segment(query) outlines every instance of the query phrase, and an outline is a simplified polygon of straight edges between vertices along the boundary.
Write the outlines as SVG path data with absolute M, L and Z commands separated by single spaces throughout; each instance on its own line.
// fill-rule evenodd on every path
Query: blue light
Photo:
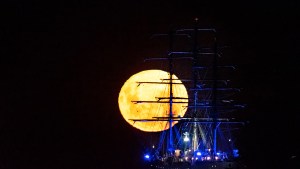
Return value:
M 233 152 L 233 156 L 235 157 L 239 157 L 238 150 L 239 149 L 234 149 Z
M 201 152 L 197 152 L 196 154 L 197 156 L 201 156 Z
M 149 154 L 145 154 L 144 157 L 145 159 L 149 160 L 150 159 L 150 155 Z

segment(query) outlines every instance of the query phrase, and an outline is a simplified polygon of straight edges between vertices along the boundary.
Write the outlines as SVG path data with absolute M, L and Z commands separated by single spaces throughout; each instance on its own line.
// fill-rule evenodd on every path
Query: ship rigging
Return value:
M 198 19 L 195 19 L 195 24 L 193 29 L 175 29 L 166 34 L 160 34 L 157 36 L 165 36 L 169 38 L 169 49 L 166 57 L 154 58 L 147 58 L 146 61 L 167 61 L 169 77 L 158 82 L 139 81 L 137 85 L 146 84 L 154 85 L 161 84 L 167 85 L 169 89 L 169 93 L 167 97 L 156 97 L 155 100 L 131 100 L 132 104 L 168 104 L 169 108 L 166 116 L 162 116 L 142 119 L 135 118 L 129 119 L 135 123 L 160 122 L 167 122 L 166 130 L 162 131 L 158 145 L 153 147 L 154 151 L 145 153 L 145 159 L 148 163 L 150 168 L 227 168 L 243 168 L 236 161 L 239 155 L 238 150 L 234 144 L 234 140 L 232 131 L 240 127 L 244 122 L 231 117 L 227 117 L 226 113 L 242 109 L 246 106 L 235 102 L 230 96 L 241 91 L 237 88 L 229 87 L 230 80 L 219 79 L 223 69 L 235 70 L 235 66 L 221 65 L 218 60 L 222 56 L 217 41 L 217 33 L 215 29 L 207 29 L 199 28 L 198 23 Z M 185 79 L 178 79 L 174 78 L 175 72 L 174 65 L 181 60 L 188 60 L 191 64 L 189 77 Z M 174 47 L 174 40 L 179 36 L 187 38 L 192 44 L 189 51 L 185 51 L 179 50 Z M 188 97 L 179 97 L 174 94 L 174 85 L 185 85 L 188 89 Z M 187 105 L 182 107 L 186 112 L 183 117 L 177 115 L 173 110 L 173 106 L 179 103 Z M 202 36 L 209 40 L 200 41 Z

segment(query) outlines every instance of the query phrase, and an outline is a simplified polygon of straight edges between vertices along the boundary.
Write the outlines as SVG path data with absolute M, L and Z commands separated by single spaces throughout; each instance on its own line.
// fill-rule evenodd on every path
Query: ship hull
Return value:
M 156 163 L 150 164 L 150 169 L 244 169 L 245 167 L 239 163 L 234 161 L 208 161 L 202 162 L 204 161 L 200 161 L 192 164 L 186 162 L 169 164 L 163 163 Z

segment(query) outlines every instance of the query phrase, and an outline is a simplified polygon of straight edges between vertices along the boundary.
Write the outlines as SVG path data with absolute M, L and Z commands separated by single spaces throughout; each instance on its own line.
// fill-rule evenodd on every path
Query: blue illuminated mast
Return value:
M 213 37 L 214 42 L 213 51 L 214 51 L 213 54 L 213 74 L 212 78 L 213 76 L 212 99 L 212 104 L 213 108 L 212 112 L 213 124 L 213 155 L 214 157 L 217 153 L 217 130 L 218 126 L 217 121 L 218 116 L 217 103 L 217 84 L 216 80 L 218 79 L 217 74 L 217 43 L 216 36 Z M 215 31 L 214 32 L 215 34 Z
M 215 29 L 198 29 L 198 20 L 196 17 L 194 29 L 183 29 L 179 31 L 193 31 L 193 45 L 192 52 L 189 53 L 185 52 L 179 52 L 173 51 L 174 36 L 179 35 L 187 35 L 185 34 L 179 34 L 177 29 L 176 32 L 171 30 L 168 35 L 169 35 L 169 50 L 168 54 L 169 68 L 169 88 L 169 106 L 168 119 L 169 129 L 167 145 L 167 149 L 168 153 L 173 152 L 174 148 L 173 128 L 172 125 L 174 120 L 173 113 L 173 76 L 174 72 L 173 67 L 173 55 L 176 54 L 182 55 L 189 54 L 193 57 L 187 57 L 193 60 L 193 75 L 192 73 L 193 88 L 196 90 L 193 90 L 193 107 L 193 115 L 194 121 L 192 127 L 192 141 L 191 148 L 192 152 L 198 151 L 199 147 L 199 138 L 200 140 L 199 130 L 205 130 L 198 126 L 200 123 L 205 124 L 205 120 L 201 122 L 201 121 L 197 120 L 197 116 L 199 107 L 203 107 L 199 101 L 198 96 L 199 87 L 198 70 L 201 64 L 198 59 L 199 55 L 213 55 L 212 76 L 212 88 L 210 89 L 212 93 L 211 102 L 210 106 L 212 109 L 208 118 L 206 118 L 207 124 L 211 124 L 211 128 L 212 138 L 211 146 L 205 145 L 207 147 L 211 147 L 213 156 L 217 153 L 217 131 L 219 123 L 218 120 L 217 97 L 217 88 L 218 90 L 217 81 L 217 58 L 218 54 L 217 50 L 216 35 Z M 212 52 L 207 53 L 203 52 L 199 49 L 198 38 L 198 31 L 213 32 L 213 47 Z M 206 140 L 206 136 L 202 136 L 202 140 Z M 207 133 L 209 131 L 203 131 Z M 180 121 L 185 121 L 184 119 Z
M 193 65 L 194 67 L 198 66 L 197 56 L 198 54 L 198 37 L 197 39 L 198 33 L 198 20 L 196 17 L 195 21 L 194 32 L 194 42 L 192 51 L 193 59 Z M 197 130 L 198 126 L 197 123 L 194 123 L 193 126 L 193 132 L 192 147 L 193 151 L 196 151 L 198 148 L 198 134 Z M 198 80 L 197 73 L 196 69 L 193 69 L 192 72 L 193 84 L 193 88 L 197 88 Z M 193 96 L 194 101 L 194 105 L 198 105 L 198 92 L 199 91 L 195 90 Z M 197 111 L 197 107 L 195 106 L 193 114 L 195 114 L 196 116 L 198 109 Z
M 169 92 L 169 126 L 169 137 L 168 146 L 167 148 L 169 152 L 172 152 L 174 150 L 173 145 L 173 133 L 172 129 L 173 117 L 173 110 L 172 106 L 173 102 L 173 60 L 172 56 L 173 56 L 172 52 L 170 52 L 168 58 L 169 56 L 169 76 L 170 74 L 169 79 L 170 79 L 169 84 L 170 89 Z M 173 49 L 173 33 L 171 30 L 169 34 L 170 38 L 169 50 L 172 51 Z

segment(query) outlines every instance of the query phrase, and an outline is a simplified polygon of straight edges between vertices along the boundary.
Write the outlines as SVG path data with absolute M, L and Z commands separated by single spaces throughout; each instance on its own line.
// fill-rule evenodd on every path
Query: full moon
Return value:
M 145 70 L 131 76 L 123 85 L 120 91 L 118 101 L 120 111 L 123 117 L 129 124 L 138 129 L 143 131 L 150 132 L 156 132 L 165 130 L 169 128 L 169 125 L 167 121 L 137 121 L 135 122 L 131 119 L 155 119 L 155 117 L 168 117 L 170 109 L 168 102 L 169 102 L 170 92 L 170 85 L 168 84 L 170 81 L 170 75 L 168 72 L 160 70 Z M 187 90 L 180 80 L 179 81 L 176 75 L 172 75 L 173 83 L 178 83 L 172 85 L 173 91 L 174 102 L 187 102 L 187 99 L 181 99 L 184 98 L 188 98 Z M 186 111 L 187 103 L 173 103 L 172 106 L 172 111 L 173 117 L 183 117 Z M 172 124 L 172 126 L 178 122 L 174 121 Z M 160 100 L 160 101 L 166 103 L 156 103 Z

